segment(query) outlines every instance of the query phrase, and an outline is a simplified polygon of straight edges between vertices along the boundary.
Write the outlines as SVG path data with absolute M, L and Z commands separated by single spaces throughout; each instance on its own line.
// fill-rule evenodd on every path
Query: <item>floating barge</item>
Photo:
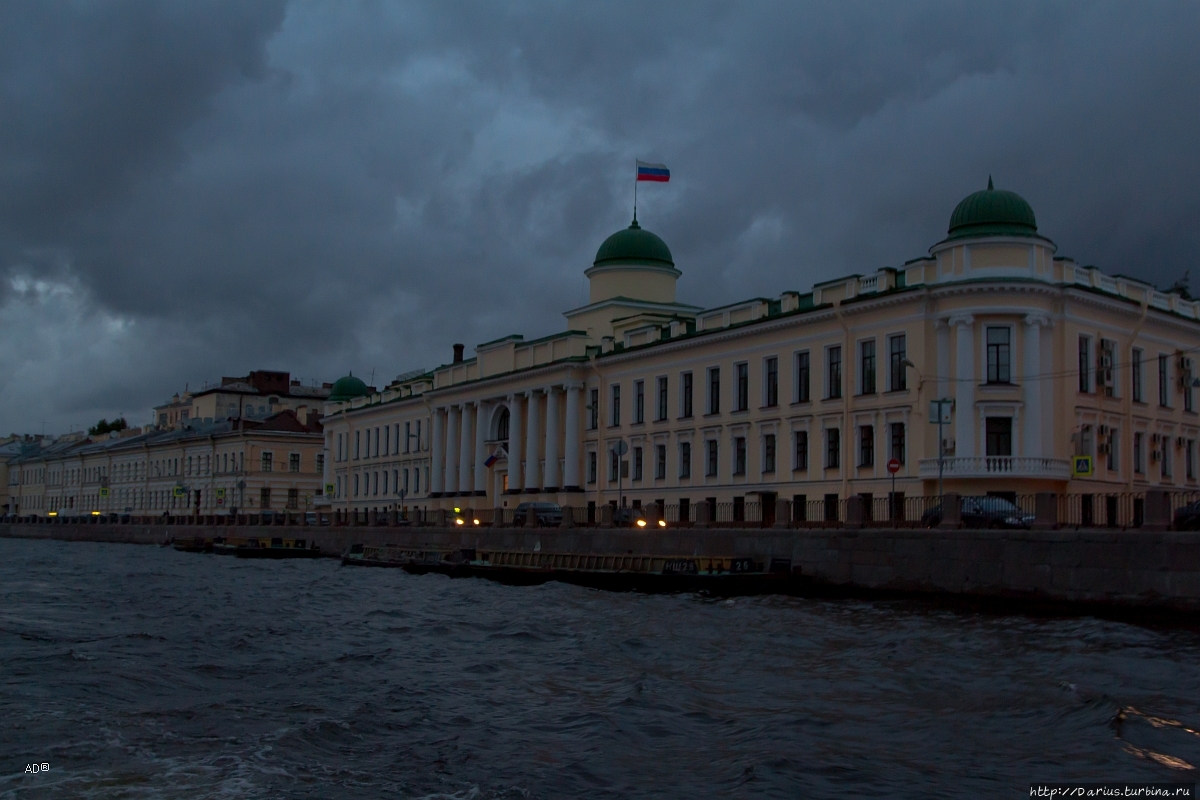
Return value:
M 263 538 L 249 537 L 191 537 L 174 540 L 173 544 L 176 550 L 187 552 L 213 553 L 221 555 L 235 555 L 240 558 L 279 559 L 302 558 L 319 558 L 323 554 L 315 542 L 310 545 L 306 539 L 287 539 L 280 537 Z
M 437 573 L 458 577 L 481 577 L 512 585 L 533 585 L 554 581 L 608 590 L 654 592 L 700 592 L 737 595 L 788 592 L 800 579 L 788 559 L 771 559 L 769 564 L 747 557 L 707 557 L 622 554 L 590 555 L 567 553 L 462 549 L 453 551 L 419 550 L 403 547 L 354 545 L 342 556 L 343 565 L 400 568 L 414 574 Z

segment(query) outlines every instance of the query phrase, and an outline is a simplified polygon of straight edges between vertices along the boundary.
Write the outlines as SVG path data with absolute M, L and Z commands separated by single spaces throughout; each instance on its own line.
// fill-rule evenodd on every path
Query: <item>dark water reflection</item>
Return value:
M 1030 780 L 1100 779 L 1192 781 L 1200 762 L 1200 634 L 1184 627 L 1158 628 L 1092 619 L 1052 619 L 949 610 L 914 601 L 878 602 L 773 597 L 719 601 L 687 596 L 612 594 L 555 584 L 527 589 L 384 570 L 342 568 L 332 561 L 267 563 L 179 553 L 157 547 L 0 540 L 0 797 L 454 797 L 459 798 L 664 797 L 1025 797 Z M 29 778 L 22 774 L 31 762 L 49 762 L 50 773 Z

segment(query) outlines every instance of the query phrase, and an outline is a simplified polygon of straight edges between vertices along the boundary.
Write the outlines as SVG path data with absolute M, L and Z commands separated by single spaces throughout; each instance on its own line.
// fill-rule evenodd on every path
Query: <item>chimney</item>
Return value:
M 464 348 L 464 344 L 453 344 L 453 350 L 454 352 L 453 363 L 461 363 L 463 360 Z

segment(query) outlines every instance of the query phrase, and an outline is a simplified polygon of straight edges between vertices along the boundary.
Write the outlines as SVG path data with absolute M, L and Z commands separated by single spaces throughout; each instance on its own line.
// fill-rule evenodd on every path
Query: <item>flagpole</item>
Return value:
M 635 182 L 634 203 L 634 207 L 633 220 L 636 224 L 637 197 L 637 187 L 638 183 L 637 166 L 637 162 L 635 158 Z

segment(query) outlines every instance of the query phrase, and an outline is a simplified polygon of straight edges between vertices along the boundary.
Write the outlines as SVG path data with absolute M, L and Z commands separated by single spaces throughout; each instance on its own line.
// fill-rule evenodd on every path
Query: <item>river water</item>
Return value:
M 972 611 L 924 602 L 768 597 L 717 600 L 694 596 L 609 593 L 559 584 L 525 588 L 391 570 L 340 567 L 335 561 L 257 562 L 143 546 L 0 539 L 0 798 L 284 797 L 381 798 L 1027 797 L 1032 780 L 1194 781 L 1200 757 L 1200 637 L 1196 628 Z M 49 771 L 25 774 L 30 764 L 49 764 Z

